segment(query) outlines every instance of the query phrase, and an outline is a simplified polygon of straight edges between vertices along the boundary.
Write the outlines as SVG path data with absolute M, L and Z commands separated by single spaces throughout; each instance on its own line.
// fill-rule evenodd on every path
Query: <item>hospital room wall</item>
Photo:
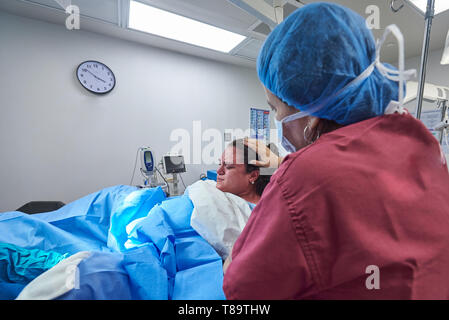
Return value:
M 80 30 L 69 31 L 63 26 L 11 15 L 0 11 L 0 65 L 2 72 L 0 79 L 0 145 L 1 155 L 0 178 L 0 212 L 13 210 L 31 200 L 59 200 L 67 203 L 104 187 L 130 183 L 137 147 L 150 146 L 155 151 L 157 160 L 176 143 L 169 140 L 172 129 L 184 128 L 192 135 L 193 121 L 201 120 L 202 133 L 207 129 L 248 128 L 249 108 L 266 105 L 264 93 L 254 69 L 227 64 L 168 51 Z M 116 89 L 106 95 L 93 95 L 80 86 L 74 72 L 80 62 L 90 59 L 102 61 L 113 70 L 117 79 Z M 216 166 L 187 165 L 187 173 L 183 175 L 186 185 L 196 181 L 203 172 Z M 136 169 L 134 183 L 141 183 L 142 179 Z M 190 144 L 197 137 L 190 136 Z

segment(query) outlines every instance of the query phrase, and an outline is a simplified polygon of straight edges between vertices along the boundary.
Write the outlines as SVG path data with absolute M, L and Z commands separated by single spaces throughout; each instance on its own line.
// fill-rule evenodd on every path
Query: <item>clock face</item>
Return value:
M 82 86 L 88 90 L 94 93 L 99 94 L 104 94 L 110 92 L 115 86 L 115 77 L 113 73 L 107 66 L 102 63 L 95 61 L 85 61 L 78 66 L 77 71 L 77 77 Z

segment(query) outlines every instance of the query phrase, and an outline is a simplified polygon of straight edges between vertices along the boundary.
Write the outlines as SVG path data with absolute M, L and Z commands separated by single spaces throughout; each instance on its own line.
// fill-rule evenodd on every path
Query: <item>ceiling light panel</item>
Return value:
M 171 39 L 222 52 L 228 53 L 246 38 L 245 36 L 238 34 L 207 24 L 163 10 L 135 1 L 130 1 L 129 28 Z

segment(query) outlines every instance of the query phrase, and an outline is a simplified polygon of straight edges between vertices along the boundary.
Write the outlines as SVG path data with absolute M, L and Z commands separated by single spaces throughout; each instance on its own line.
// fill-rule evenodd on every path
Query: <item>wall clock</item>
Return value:
M 80 64 L 77 69 L 76 74 L 79 81 L 82 86 L 89 91 L 98 94 L 105 94 L 113 90 L 115 86 L 116 82 L 115 76 L 111 69 L 104 64 L 100 62 L 96 61 L 85 61 Z

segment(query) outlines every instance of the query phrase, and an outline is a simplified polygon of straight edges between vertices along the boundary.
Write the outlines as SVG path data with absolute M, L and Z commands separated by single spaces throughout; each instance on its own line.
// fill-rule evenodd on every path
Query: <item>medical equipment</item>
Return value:
M 442 117 L 441 122 L 436 125 L 434 129 L 441 132 L 439 141 L 442 146 L 443 144 L 443 137 L 445 138 L 444 145 L 447 149 L 448 145 L 447 136 L 447 130 L 449 127 L 449 118 L 447 112 L 447 108 L 448 108 L 447 104 L 448 100 L 446 99 L 438 99 L 437 104 L 442 113 Z
M 148 175 L 153 175 L 154 173 L 154 166 L 153 155 L 150 149 L 148 148 L 141 148 L 140 152 L 141 158 L 141 164 L 142 172 Z
M 423 95 L 423 99 L 432 102 L 436 102 L 439 100 L 449 100 L 449 87 L 446 87 L 432 84 L 427 82 L 424 87 Z M 406 96 L 404 100 L 404 104 L 407 104 L 413 100 L 417 99 L 418 82 L 414 81 L 408 81 L 406 85 Z
M 130 185 L 132 185 L 133 180 L 136 167 L 137 163 L 137 157 L 140 157 L 141 164 L 140 171 L 143 178 L 144 178 L 143 185 L 139 185 L 140 188 L 152 188 L 160 186 L 164 191 L 164 192 L 169 193 L 169 187 L 167 182 L 163 176 L 160 172 L 155 164 L 152 150 L 148 147 L 140 147 L 137 151 L 133 173 Z M 159 183 L 157 178 L 156 171 L 159 173 L 164 181 L 163 183 Z
M 185 188 L 186 187 L 182 178 L 180 174 L 186 172 L 184 157 L 181 155 L 164 155 L 161 161 L 162 162 L 165 174 L 171 174 L 172 176 L 171 181 L 173 185 L 172 194 L 170 195 L 178 195 L 178 184 L 179 182 L 178 177 L 178 173 Z
M 141 147 L 139 150 L 141 162 L 141 167 L 140 169 L 141 173 L 144 178 L 144 183 L 143 187 L 156 187 L 160 185 L 157 180 L 157 177 L 154 170 L 155 169 L 154 162 L 153 154 L 150 148 L 146 147 Z
M 163 161 L 165 173 L 168 174 L 181 173 L 186 172 L 186 170 L 183 156 L 173 156 L 167 155 L 163 157 Z
M 423 94 L 423 100 L 426 104 L 426 109 L 421 111 L 421 120 L 423 123 L 431 132 L 442 145 L 443 141 L 443 138 L 446 134 L 446 129 L 449 128 L 449 119 L 447 115 L 447 102 L 449 99 L 449 87 L 438 86 L 430 83 L 425 83 Z M 414 81 L 409 81 L 406 88 L 407 94 L 404 100 L 406 107 L 418 97 L 418 83 Z M 416 111 L 411 113 L 416 117 L 418 117 Z M 434 104 L 438 107 L 435 110 Z
M 430 41 L 431 30 L 434 13 L 434 8 L 435 0 L 428 0 L 426 12 L 425 17 L 425 26 L 426 24 L 423 42 L 422 54 L 421 59 L 421 67 L 419 75 L 419 86 L 417 104 L 417 119 L 420 119 L 422 108 L 423 95 L 426 75 L 427 62 L 429 53 Z
M 425 27 L 419 75 L 419 85 L 417 103 L 416 116 L 417 120 L 421 118 L 422 106 L 424 95 L 427 63 L 429 54 L 432 23 L 435 16 L 449 9 L 447 6 L 447 1 L 425 0 L 405 0 L 411 7 L 424 16 L 425 20 Z M 441 64 L 449 63 L 448 51 L 447 47 L 449 37 L 446 41 L 446 50 L 443 54 Z M 398 12 L 403 6 L 399 7 L 396 11 L 393 4 L 394 4 L 395 0 L 391 0 L 390 6 L 393 12 Z

